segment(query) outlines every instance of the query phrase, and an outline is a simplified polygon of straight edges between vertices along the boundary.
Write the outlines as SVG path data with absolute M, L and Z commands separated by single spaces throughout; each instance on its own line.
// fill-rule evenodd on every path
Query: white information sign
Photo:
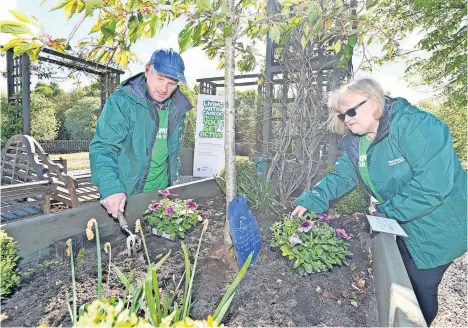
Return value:
M 193 177 L 211 177 L 219 173 L 225 165 L 224 138 L 225 134 L 225 108 L 224 97 L 211 95 L 199 94 L 198 98 L 196 128 L 194 156 Z
M 398 223 L 396 220 L 392 219 L 374 216 L 366 215 L 371 227 L 371 232 L 374 231 L 388 233 L 404 237 L 408 237 L 408 236 Z

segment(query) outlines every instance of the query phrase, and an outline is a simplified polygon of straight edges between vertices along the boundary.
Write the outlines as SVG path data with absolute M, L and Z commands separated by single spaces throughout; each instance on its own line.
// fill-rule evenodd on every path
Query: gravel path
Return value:
M 452 264 L 444 275 L 443 279 L 439 287 L 439 312 L 432 325 L 432 327 L 468 327 L 468 313 L 467 309 L 468 305 L 467 294 L 467 276 L 468 254 L 465 255 L 458 259 Z

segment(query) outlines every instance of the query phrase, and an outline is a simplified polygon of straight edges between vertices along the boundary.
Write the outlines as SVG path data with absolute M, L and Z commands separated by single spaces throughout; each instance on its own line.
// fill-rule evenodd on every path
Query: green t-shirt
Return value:
M 374 196 L 378 201 L 382 203 L 383 201 L 382 197 L 378 194 L 370 178 L 367 163 L 367 152 L 371 143 L 373 139 L 369 140 L 364 136 L 360 137 L 359 152 L 359 160 L 358 164 L 361 177 L 364 182 L 371 190 Z
M 169 112 L 171 103 L 170 99 L 166 109 L 156 109 L 159 116 L 159 128 L 152 151 L 150 167 L 143 191 L 144 192 L 167 188 L 169 184 L 168 173 L 168 146 L 167 142 L 168 122 Z

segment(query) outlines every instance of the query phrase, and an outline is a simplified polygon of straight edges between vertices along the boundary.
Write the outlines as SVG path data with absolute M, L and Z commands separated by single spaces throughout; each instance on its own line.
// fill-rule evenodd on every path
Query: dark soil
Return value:
M 378 326 L 376 301 L 369 253 L 367 249 L 363 223 L 353 216 L 338 218 L 337 225 L 353 235 L 348 245 L 354 256 L 349 260 L 350 266 L 338 267 L 329 272 L 304 276 L 299 275 L 277 251 L 270 248 L 271 238 L 270 224 L 280 219 L 278 215 L 271 215 L 257 219 L 262 237 L 263 247 L 260 257 L 248 270 L 224 319 L 224 324 L 228 326 Z M 71 276 L 69 263 L 47 262 L 23 273 L 21 285 L 14 295 L 2 305 L 2 312 L 10 317 L 2 322 L 2 326 L 35 326 L 42 324 L 49 326 L 71 326 L 71 320 L 65 302 L 66 290 L 71 297 Z M 203 204 L 200 210 L 202 216 L 210 221 L 208 229 L 204 236 L 194 282 L 193 297 L 195 302 L 190 316 L 195 319 L 205 318 L 212 313 L 235 276 L 238 269 L 230 253 L 224 249 L 223 229 L 225 220 L 223 199 L 217 199 Z M 159 255 L 167 253 L 170 248 L 173 252 L 158 272 L 158 277 L 163 290 L 172 289 L 178 284 L 184 269 L 182 249 L 179 242 L 174 242 L 147 234 L 146 238 L 151 259 L 156 262 Z M 86 253 L 77 259 L 76 279 L 79 305 L 92 301 L 97 295 L 95 250 L 92 243 L 86 243 Z M 144 260 L 144 252 L 140 252 L 138 257 L 133 259 L 126 258 L 125 236 L 118 234 L 107 238 L 112 244 L 112 260 L 127 276 L 131 269 L 136 269 L 135 278 L 141 279 L 145 278 L 147 266 Z M 106 287 L 108 255 L 103 252 L 103 293 L 118 296 L 123 293 L 123 286 L 112 270 L 110 274 L 109 288 Z M 201 231 L 200 224 L 184 239 L 192 257 L 195 253 Z

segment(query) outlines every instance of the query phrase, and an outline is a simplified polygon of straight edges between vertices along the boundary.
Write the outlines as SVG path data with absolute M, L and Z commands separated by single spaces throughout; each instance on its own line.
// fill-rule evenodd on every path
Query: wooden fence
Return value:
M 46 153 L 53 154 L 62 154 L 69 153 L 84 152 L 88 152 L 91 140 L 43 140 L 39 142 Z

